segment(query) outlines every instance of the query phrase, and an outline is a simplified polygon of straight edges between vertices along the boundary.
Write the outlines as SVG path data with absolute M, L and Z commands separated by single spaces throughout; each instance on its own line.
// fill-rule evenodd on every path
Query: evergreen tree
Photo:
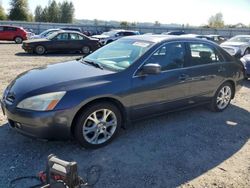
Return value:
M 43 8 L 39 5 L 38 5 L 35 10 L 35 21 L 38 22 L 42 22 L 43 21 L 42 16 L 43 12 Z
M 10 9 L 9 18 L 10 20 L 14 20 L 29 21 L 29 15 L 28 4 L 27 0 L 11 0 L 10 5 Z
M 60 21 L 62 23 L 71 23 L 73 22 L 74 14 L 74 10 L 75 12 L 74 6 L 72 2 L 64 1 L 63 3 L 62 1 L 60 8 L 61 12 Z
M 49 4 L 48 9 L 48 22 L 51 22 L 56 23 L 60 22 L 60 17 L 61 17 L 60 13 L 60 9 L 56 1 L 54 0 Z

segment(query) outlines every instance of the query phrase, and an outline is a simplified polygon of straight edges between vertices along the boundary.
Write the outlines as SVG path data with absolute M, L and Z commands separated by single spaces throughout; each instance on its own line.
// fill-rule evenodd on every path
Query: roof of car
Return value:
M 9 27 L 18 28 L 22 28 L 22 27 L 10 25 L 0 25 L 2 27 Z
M 139 40 L 151 42 L 155 43 L 159 43 L 164 41 L 173 40 L 184 40 L 191 41 L 189 40 L 196 41 L 201 41 L 205 42 L 214 43 L 208 40 L 197 38 L 184 36 L 183 34 L 183 36 L 167 35 L 136 35 L 134 36 L 130 36 L 122 38 L 123 39 Z
M 60 30 L 56 32 L 59 33 L 72 33 L 83 34 L 77 31 L 67 30 Z
M 233 36 L 236 37 L 250 37 L 250 35 L 235 35 L 237 36 Z

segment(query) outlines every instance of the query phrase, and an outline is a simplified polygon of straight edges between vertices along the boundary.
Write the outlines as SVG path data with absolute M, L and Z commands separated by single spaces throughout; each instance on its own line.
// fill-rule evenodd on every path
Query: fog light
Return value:
M 15 123 L 16 127 L 16 128 L 21 129 L 22 127 L 21 123 L 17 123 L 19 122 Z

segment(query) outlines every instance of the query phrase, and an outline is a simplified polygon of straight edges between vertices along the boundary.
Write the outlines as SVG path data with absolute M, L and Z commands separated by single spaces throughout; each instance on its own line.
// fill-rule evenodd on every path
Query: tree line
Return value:
M 11 0 L 10 3 L 10 9 L 8 15 L 5 11 L 2 5 L 0 3 L 0 20 L 5 20 L 26 21 L 46 22 L 61 23 L 72 23 L 74 18 L 74 13 L 75 11 L 73 3 L 66 0 L 62 2 L 58 3 L 55 0 L 49 1 L 48 5 L 43 8 L 41 5 L 38 5 L 35 10 L 34 14 L 29 11 L 28 4 L 28 0 Z

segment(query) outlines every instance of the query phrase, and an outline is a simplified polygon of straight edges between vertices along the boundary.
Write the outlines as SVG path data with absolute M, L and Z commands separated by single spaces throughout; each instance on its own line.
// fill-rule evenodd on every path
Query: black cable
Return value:
M 101 175 L 101 170 L 102 170 L 101 166 L 97 165 L 95 165 L 91 166 L 87 171 L 86 178 L 86 180 L 82 180 L 84 179 L 80 178 L 81 185 L 85 187 L 91 187 L 95 185 L 99 180 Z
M 39 181 L 40 182 L 40 179 L 36 176 L 21 176 L 23 177 L 18 177 L 10 181 L 9 186 L 10 188 L 14 188 L 13 185 L 15 182 L 26 179 L 35 179 Z M 41 183 L 30 187 L 31 188 L 35 188 L 39 186 L 44 185 L 42 184 Z

